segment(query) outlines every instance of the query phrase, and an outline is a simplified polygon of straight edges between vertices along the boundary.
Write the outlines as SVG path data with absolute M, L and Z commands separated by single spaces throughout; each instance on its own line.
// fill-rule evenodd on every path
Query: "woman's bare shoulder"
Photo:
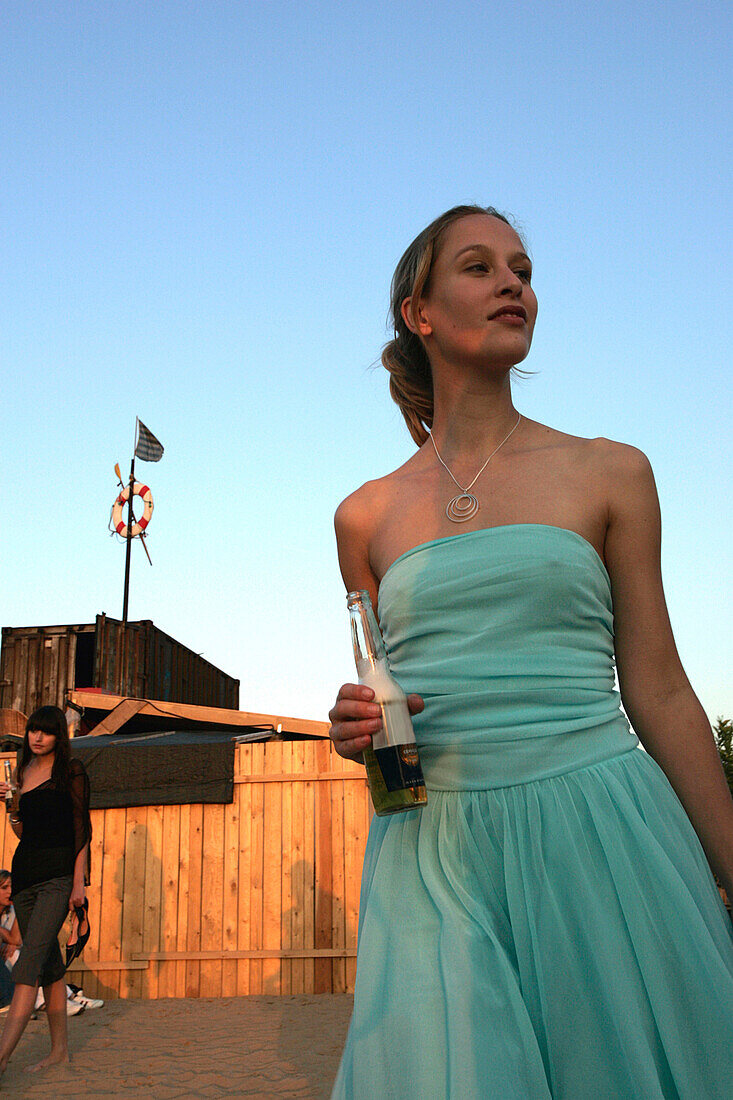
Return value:
M 586 440 L 586 460 L 591 467 L 597 483 L 603 486 L 608 508 L 610 519 L 619 504 L 625 501 L 627 506 L 634 506 L 634 501 L 638 505 L 650 492 L 655 496 L 654 476 L 649 459 L 643 451 L 634 445 L 602 437 Z
M 341 534 L 370 534 L 379 523 L 382 516 L 389 507 L 394 495 L 402 481 L 411 475 L 414 465 L 420 465 L 419 452 L 398 468 L 383 476 L 366 482 L 347 497 L 339 505 L 335 514 L 335 522 L 337 537 Z
M 380 493 L 378 481 L 372 481 L 364 484 L 343 500 L 337 508 L 334 519 L 338 556 L 341 573 L 347 590 L 368 589 L 375 600 L 377 592 L 377 581 L 370 564 L 370 544 L 375 521 L 375 515 L 380 509 Z
M 334 518 L 337 538 L 364 535 L 371 529 L 374 509 L 379 506 L 383 491 L 380 486 L 381 479 L 366 482 L 343 500 L 337 507 Z
M 375 535 L 383 525 L 390 512 L 399 485 L 410 462 L 383 477 L 366 482 L 342 501 L 336 511 L 334 521 L 340 567 L 347 589 L 364 588 L 369 589 L 375 601 L 378 585 L 378 579 L 372 563 L 372 546 Z
M 566 451 L 571 458 L 576 461 L 581 460 L 595 465 L 602 471 L 622 476 L 631 474 L 649 466 L 648 460 L 640 449 L 632 445 L 603 437 L 584 437 L 571 434 L 544 424 L 530 422 L 533 429 L 529 437 L 532 447 L 548 447 Z
M 599 460 L 604 462 L 621 474 L 634 473 L 649 466 L 649 460 L 643 451 L 634 445 L 617 441 L 604 437 L 598 437 L 587 441 L 593 453 Z

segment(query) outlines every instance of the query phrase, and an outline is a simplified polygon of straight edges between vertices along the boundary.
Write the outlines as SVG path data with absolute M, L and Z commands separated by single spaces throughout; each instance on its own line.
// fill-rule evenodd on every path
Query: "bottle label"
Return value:
M 388 792 L 393 792 L 407 788 L 424 786 L 424 779 L 416 746 L 412 743 L 375 749 L 374 752 Z

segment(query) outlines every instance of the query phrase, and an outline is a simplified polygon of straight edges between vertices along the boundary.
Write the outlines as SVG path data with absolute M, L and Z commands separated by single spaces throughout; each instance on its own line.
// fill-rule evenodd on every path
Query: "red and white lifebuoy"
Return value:
M 144 506 L 144 513 L 142 518 L 134 523 L 132 527 L 132 537 L 139 536 L 149 524 L 154 509 L 152 494 L 149 487 L 141 483 L 135 482 L 133 486 L 133 496 L 138 496 L 142 499 Z M 122 537 L 127 537 L 128 529 L 123 519 L 123 509 L 129 500 L 130 490 L 128 485 L 119 494 L 113 506 L 112 520 L 115 531 Z

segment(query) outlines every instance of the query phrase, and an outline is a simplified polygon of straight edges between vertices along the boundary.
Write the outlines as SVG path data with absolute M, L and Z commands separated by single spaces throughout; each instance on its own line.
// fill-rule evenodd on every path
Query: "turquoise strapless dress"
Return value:
M 429 791 L 427 808 L 372 821 L 364 862 L 354 1012 L 333 1096 L 337 1100 L 722 1100 L 733 1096 L 733 931 L 697 837 L 667 778 L 631 733 L 614 686 L 612 601 L 609 577 L 594 548 L 574 531 L 524 523 L 469 532 L 420 545 L 394 561 L 380 586 L 379 613 L 393 672 L 405 690 L 421 693 L 426 707 L 414 724 Z

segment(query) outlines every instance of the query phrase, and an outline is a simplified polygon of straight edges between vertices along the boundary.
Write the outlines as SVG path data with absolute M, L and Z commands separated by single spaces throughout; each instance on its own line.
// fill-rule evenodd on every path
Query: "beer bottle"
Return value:
M 427 801 L 426 789 L 405 694 L 390 672 L 385 648 L 368 591 L 356 591 L 348 593 L 347 602 L 350 615 L 352 640 L 359 683 L 372 688 L 375 694 L 374 702 L 381 707 L 381 728 L 372 736 L 372 744 L 363 751 L 369 787 L 376 814 L 382 816 L 424 806 Z

